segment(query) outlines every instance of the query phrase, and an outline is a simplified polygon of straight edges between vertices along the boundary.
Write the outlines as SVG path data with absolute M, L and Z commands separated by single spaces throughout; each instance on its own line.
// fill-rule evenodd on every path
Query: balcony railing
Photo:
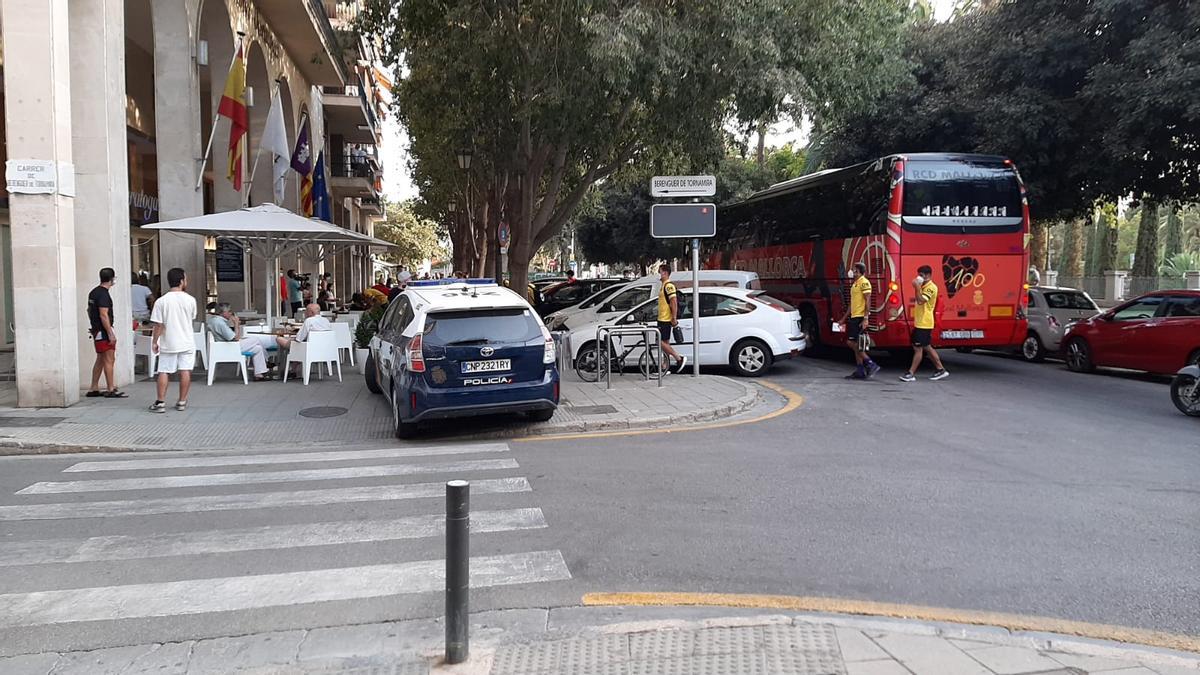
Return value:
M 330 172 L 333 177 L 346 178 L 364 178 L 373 183 L 377 172 L 375 168 L 370 161 L 359 160 L 352 158 L 346 158 L 340 161 L 330 162 L 329 167 Z

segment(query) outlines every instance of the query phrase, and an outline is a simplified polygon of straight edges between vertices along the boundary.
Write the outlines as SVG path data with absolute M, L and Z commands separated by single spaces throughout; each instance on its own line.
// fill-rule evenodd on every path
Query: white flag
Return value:
M 273 154 L 272 163 L 273 189 L 276 204 L 281 204 L 283 200 L 287 173 L 290 161 L 290 152 L 284 120 L 284 113 L 280 96 L 277 91 L 273 98 L 266 122 L 261 143 L 262 147 Z

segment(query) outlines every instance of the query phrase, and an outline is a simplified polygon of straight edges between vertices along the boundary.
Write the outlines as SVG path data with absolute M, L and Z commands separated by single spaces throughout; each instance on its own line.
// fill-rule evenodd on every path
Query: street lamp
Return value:
M 473 156 L 473 151 L 468 148 L 464 148 L 457 151 L 456 155 L 458 166 L 461 170 L 467 171 L 470 169 Z

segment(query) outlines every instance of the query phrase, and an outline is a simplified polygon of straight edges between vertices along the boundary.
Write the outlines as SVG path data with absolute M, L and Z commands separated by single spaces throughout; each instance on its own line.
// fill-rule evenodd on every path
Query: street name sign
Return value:
M 715 195 L 716 187 L 716 176 L 706 175 L 708 176 L 656 176 L 652 178 L 651 185 L 652 197 L 703 197 Z
M 716 236 L 716 206 L 710 203 L 687 204 L 652 204 L 650 216 L 651 236 L 655 238 L 704 238 Z

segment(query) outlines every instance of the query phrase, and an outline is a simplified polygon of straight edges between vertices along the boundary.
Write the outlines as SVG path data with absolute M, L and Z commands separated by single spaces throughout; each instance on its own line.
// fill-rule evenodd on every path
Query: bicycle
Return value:
M 608 372 L 623 373 L 627 366 L 627 362 L 631 354 L 640 349 L 641 353 L 638 359 L 638 367 L 643 376 L 651 379 L 656 372 L 651 370 L 650 349 L 644 337 L 633 344 L 618 350 L 613 339 L 608 337 L 609 346 L 607 352 L 609 356 Z M 596 382 L 599 378 L 600 372 L 599 365 L 598 344 L 594 341 L 585 345 L 579 352 L 575 362 L 575 371 L 581 380 L 587 382 Z M 669 367 L 662 371 L 664 375 L 670 372 Z

